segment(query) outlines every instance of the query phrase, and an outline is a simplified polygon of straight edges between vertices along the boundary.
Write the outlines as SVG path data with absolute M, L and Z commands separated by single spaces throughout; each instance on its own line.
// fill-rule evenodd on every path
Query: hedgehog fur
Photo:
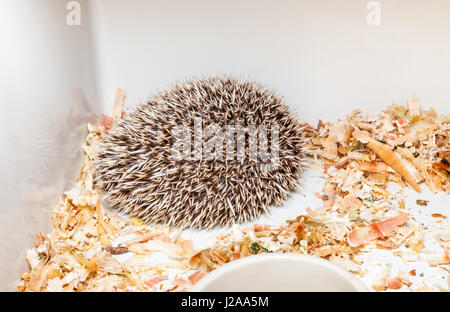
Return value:
M 307 139 L 306 132 L 297 119 L 282 102 L 281 98 L 258 83 L 226 76 L 215 76 L 207 78 L 190 80 L 173 86 L 168 90 L 157 93 L 113 125 L 111 129 L 103 135 L 98 147 L 98 156 L 94 163 L 96 185 L 101 189 L 108 204 L 120 211 L 140 218 L 147 222 L 166 224 L 179 227 L 204 229 L 250 221 L 269 211 L 271 206 L 280 206 L 285 202 L 289 193 L 298 187 L 304 158 L 304 146 Z M 172 146 L 175 141 L 172 130 L 179 125 L 187 127 L 193 136 L 194 118 L 201 118 L 203 125 L 216 124 L 222 127 L 229 125 L 249 125 L 270 127 L 275 123 L 279 125 L 278 164 L 271 170 L 262 170 L 260 159 L 227 159 L 223 160 L 199 158 L 175 159 L 172 154 Z M 245 144 L 245 156 L 249 154 L 249 146 Z

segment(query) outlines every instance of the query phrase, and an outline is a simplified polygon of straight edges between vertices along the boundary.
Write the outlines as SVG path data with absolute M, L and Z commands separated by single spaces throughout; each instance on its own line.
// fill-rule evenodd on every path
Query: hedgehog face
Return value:
M 105 199 L 115 208 L 148 221 L 183 227 L 208 228 L 252 220 L 269 210 L 271 206 L 283 204 L 289 193 L 298 186 L 304 157 L 303 148 L 306 138 L 305 132 L 297 120 L 277 96 L 257 83 L 237 80 L 229 77 L 214 77 L 201 80 L 191 80 L 155 95 L 113 126 L 103 137 L 98 149 L 98 158 L 94 163 L 97 184 L 104 192 Z

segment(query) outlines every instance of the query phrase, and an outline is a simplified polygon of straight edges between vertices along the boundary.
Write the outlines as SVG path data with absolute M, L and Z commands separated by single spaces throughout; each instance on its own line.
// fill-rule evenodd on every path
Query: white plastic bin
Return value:
M 84 124 L 100 113 L 111 111 L 116 88 L 124 88 L 128 94 L 126 105 L 132 106 L 152 92 L 178 80 L 209 73 L 231 73 L 260 81 L 277 89 L 285 98 L 286 102 L 302 114 L 305 121 L 315 123 L 318 119 L 333 120 L 357 108 L 376 113 L 392 101 L 403 102 L 415 91 L 424 107 L 433 106 L 439 111 L 448 112 L 450 100 L 450 0 L 383 0 L 375 1 L 379 9 L 379 19 L 370 20 L 374 1 L 356 0 L 287 0 L 283 1 L 239 0 L 218 1 L 204 0 L 183 1 L 121 0 L 0 0 L 0 122 L 1 127 L 0 228 L 0 290 L 13 290 L 21 272 L 26 271 L 25 252 L 32 245 L 34 234 L 50 230 L 50 214 L 59 194 L 73 182 L 80 165 L 80 143 L 85 133 Z M 76 13 L 78 3 L 80 8 L 80 25 L 69 15 Z

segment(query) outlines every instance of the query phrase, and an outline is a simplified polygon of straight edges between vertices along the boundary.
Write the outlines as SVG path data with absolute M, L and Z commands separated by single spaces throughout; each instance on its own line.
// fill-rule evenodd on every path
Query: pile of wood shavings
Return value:
M 339 184 L 343 191 L 354 190 L 354 184 L 359 183 L 364 178 L 372 188 L 379 186 L 384 187 L 388 181 L 394 181 L 403 185 L 406 180 L 416 191 L 421 192 L 418 183 L 425 181 L 430 190 L 434 193 L 443 191 L 450 195 L 450 180 L 448 175 L 450 168 L 450 115 L 439 115 L 432 109 L 422 112 L 416 98 L 406 102 L 405 106 L 393 105 L 376 117 L 362 116 L 358 109 L 345 119 L 334 123 L 319 123 L 316 136 L 312 140 L 313 155 L 321 158 L 329 182 L 334 177 L 335 184 Z
M 446 216 L 440 215 L 434 226 L 426 229 L 409 214 L 401 190 L 391 191 L 388 182 L 396 182 L 405 188 L 408 182 L 416 189 L 413 181 L 404 176 L 406 172 L 411 174 L 417 183 L 424 181 L 433 192 L 443 191 L 449 193 L 448 159 L 449 155 L 449 116 L 439 116 L 433 110 L 421 112 L 416 100 L 406 102 L 406 107 L 393 106 L 375 118 L 360 115 L 357 111 L 338 123 L 320 123 L 316 129 L 311 128 L 312 138 L 310 148 L 314 166 L 324 172 L 325 180 L 323 194 L 315 194 L 323 200 L 323 206 L 315 211 L 307 207 L 308 214 L 286 221 L 282 226 L 256 225 L 242 229 L 235 225 L 229 233 L 218 237 L 211 248 L 194 251 L 190 240 L 182 240 L 181 232 L 162 226 L 146 226 L 138 219 L 126 220 L 103 206 L 92 182 L 92 168 L 90 164 L 95 157 L 95 143 L 114 121 L 106 116 L 99 126 L 89 126 L 90 133 L 84 145 L 85 161 L 77 186 L 63 196 L 53 215 L 54 230 L 50 235 L 36 235 L 35 248 L 29 250 L 26 257 L 31 269 L 23 275 L 17 291 L 184 291 L 206 274 L 227 262 L 255 254 L 267 252 L 293 252 L 325 258 L 363 277 L 371 270 L 377 271 L 377 277 L 372 286 L 375 290 L 397 289 L 449 291 L 439 285 L 430 285 L 414 270 L 407 272 L 398 271 L 393 277 L 389 266 L 367 267 L 368 255 L 375 249 L 387 250 L 407 263 L 423 260 L 438 270 L 441 275 L 448 278 L 449 265 L 450 229 Z M 392 154 L 372 150 L 370 146 L 380 147 L 370 140 L 383 141 L 381 147 L 393 150 L 402 164 L 392 162 Z M 424 242 L 428 237 L 437 244 L 437 249 L 432 251 L 425 248 Z M 155 261 L 154 256 L 163 254 L 163 259 L 159 258 Z
M 425 276 L 419 276 L 414 268 L 409 271 L 397 270 L 393 277 L 390 262 L 383 266 L 373 262 L 368 266 L 374 251 L 380 249 L 387 252 L 408 264 L 423 262 L 434 268 L 436 274 L 450 283 L 449 273 L 450 227 L 446 216 L 436 213 L 431 216 L 444 219 L 431 221 L 432 226 L 428 228 L 411 216 L 401 189 L 392 191 L 392 181 L 404 188 L 409 184 L 420 193 L 420 182 L 425 181 L 433 193 L 442 191 L 448 194 L 450 189 L 449 170 L 449 132 L 450 116 L 439 116 L 432 110 L 422 112 L 416 100 L 411 100 L 403 107 L 394 105 L 374 118 L 360 115 L 357 110 L 345 120 L 334 123 L 319 123 L 316 129 L 310 126 L 312 136 L 310 148 L 313 166 L 324 173 L 323 193 L 315 195 L 323 200 L 323 205 L 315 210 L 307 207 L 308 215 L 298 217 L 279 227 L 258 225 L 242 230 L 235 226 L 231 233 L 218 238 L 215 246 L 201 251 L 191 259 L 190 264 L 208 272 L 227 262 L 253 254 L 268 252 L 293 252 L 325 258 L 363 277 L 371 271 L 378 273 L 372 281 L 372 288 L 377 291 L 398 289 L 420 291 L 449 291 L 440 284 L 431 286 Z M 425 247 L 430 241 L 435 245 L 434 251 Z M 426 206 L 426 201 L 418 200 L 417 204 Z
M 85 162 L 76 186 L 64 194 L 53 213 L 52 220 L 54 229 L 52 233 L 46 235 L 36 234 L 35 248 L 28 250 L 26 258 L 31 270 L 21 275 L 22 280 L 17 288 L 18 291 L 139 291 L 162 290 L 170 291 L 183 290 L 195 281 L 196 275 L 190 276 L 187 281 L 183 276 L 190 271 L 188 261 L 193 252 L 191 241 L 179 239 L 179 234 L 171 228 L 162 226 L 146 226 L 139 219 L 133 218 L 128 221 L 103 206 L 99 194 L 93 185 L 91 161 L 95 155 L 94 144 L 106 127 L 88 125 L 90 133 L 83 147 L 85 154 Z M 149 260 L 155 253 L 161 253 L 166 256 L 163 263 L 154 265 Z
M 359 111 L 355 111 L 344 120 L 340 120 L 335 123 L 319 123 L 311 140 L 311 154 L 315 160 L 315 167 L 323 170 L 324 180 L 323 194 L 315 194 L 323 200 L 323 206 L 315 211 L 309 210 L 309 215 L 324 220 L 338 220 L 346 225 L 347 244 L 364 252 L 374 248 L 390 250 L 400 258 L 411 261 L 422 260 L 432 266 L 440 266 L 441 276 L 449 278 L 450 226 L 447 219 L 449 212 L 448 207 L 444 207 L 444 215 L 439 213 L 431 214 L 435 219 L 425 225 L 411 215 L 418 211 L 406 206 L 403 191 L 409 184 L 417 193 L 422 192 L 419 183 L 424 182 L 432 193 L 450 194 L 449 164 L 450 160 L 450 115 L 438 115 L 433 109 L 422 111 L 415 97 L 403 106 L 393 105 L 375 117 L 361 115 Z M 389 266 L 373 285 L 374 290 L 395 289 L 410 285 L 406 278 L 409 275 L 401 272 L 402 282 L 389 277 Z M 435 244 L 435 250 L 431 251 L 423 244 L 427 240 Z M 418 199 L 416 203 L 426 210 L 427 201 Z M 421 286 L 414 289 L 436 289 L 431 286 Z M 416 276 L 414 270 L 410 276 Z

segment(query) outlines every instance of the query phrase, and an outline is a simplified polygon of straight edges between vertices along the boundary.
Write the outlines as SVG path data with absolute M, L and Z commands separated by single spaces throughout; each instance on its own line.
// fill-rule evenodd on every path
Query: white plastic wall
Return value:
M 225 0 L 191 0 L 187 1 L 161 0 L 157 1 L 147 0 L 93 0 L 91 4 L 93 38 L 96 48 L 95 61 L 101 100 L 106 110 L 111 110 L 116 88 L 122 86 L 128 93 L 129 105 L 141 100 L 157 88 L 162 89 L 172 82 L 201 74 L 229 72 L 258 80 L 277 89 L 285 98 L 287 103 L 297 108 L 307 121 L 316 122 L 320 118 L 330 120 L 343 116 L 357 106 L 375 113 L 393 100 L 402 103 L 415 91 L 424 105 L 447 110 L 450 104 L 450 0 L 379 0 L 381 26 L 369 26 L 366 20 L 373 9 L 367 10 L 368 0 Z
M 49 231 L 50 213 L 60 193 L 72 183 L 79 168 L 80 154 L 79 146 L 84 134 L 84 124 L 94 113 L 111 111 L 116 88 L 121 87 L 128 92 L 127 105 L 134 105 L 156 90 L 164 88 L 170 83 L 192 76 L 214 73 L 230 73 L 258 80 L 275 88 L 307 121 L 316 123 L 317 119 L 334 120 L 357 108 L 376 113 L 391 101 L 402 102 L 415 91 L 423 104 L 448 113 L 450 100 L 450 0 L 379 0 L 381 26 L 369 26 L 366 19 L 369 12 L 366 0 L 270 0 L 176 0 L 81 0 L 81 26 L 70 26 L 66 24 L 67 0 L 0 0 L 0 136 L 2 149 L 0 167 L 0 290 L 11 290 L 26 267 L 24 257 L 26 249 L 31 246 L 34 233 Z
M 0 291 L 13 290 L 22 272 L 26 271 L 25 255 L 26 249 L 32 246 L 34 235 L 40 232 L 47 233 L 50 229 L 50 213 L 60 194 L 74 181 L 80 166 L 80 144 L 85 134 L 85 123 L 95 111 L 101 111 L 95 103 L 96 91 L 94 73 L 92 68 L 88 26 L 87 19 L 79 26 L 68 26 L 66 22 L 66 1 L 54 0 L 0 0 L 0 147 Z M 86 1 L 80 1 L 86 17 Z

